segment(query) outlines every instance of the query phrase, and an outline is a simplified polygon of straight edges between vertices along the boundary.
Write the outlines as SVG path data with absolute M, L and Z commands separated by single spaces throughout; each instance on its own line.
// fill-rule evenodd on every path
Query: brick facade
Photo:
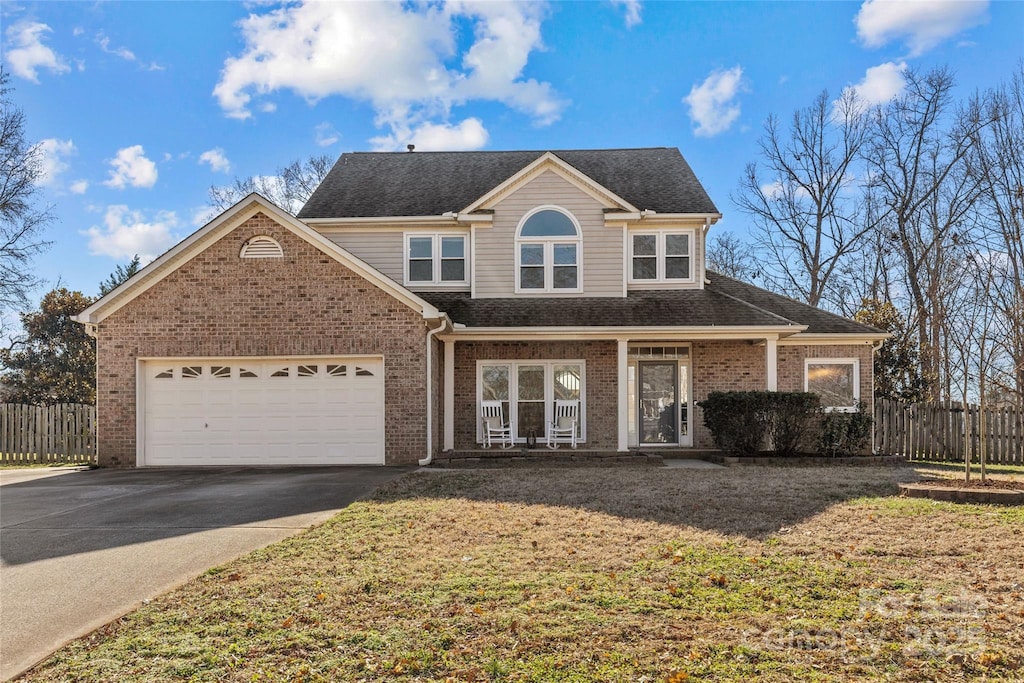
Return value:
M 424 347 L 427 328 L 422 316 L 260 212 L 179 267 L 167 277 L 97 325 L 99 464 L 120 467 L 136 465 L 136 358 L 143 357 L 364 355 L 383 355 L 385 367 L 386 464 L 409 464 L 425 455 L 426 436 Z M 245 240 L 264 233 L 282 244 L 284 259 L 239 259 L 239 252 Z
M 694 432 L 693 447 L 698 448 L 714 448 L 711 436 L 703 424 L 702 410 L 696 403 L 705 399 L 712 391 L 740 391 L 763 390 L 767 387 L 765 348 L 749 341 L 739 340 L 727 341 L 697 341 L 692 344 L 692 391 L 694 412 L 691 424 Z
M 569 341 L 511 342 L 456 341 L 455 348 L 454 445 L 456 450 L 477 448 L 476 429 L 479 412 L 477 401 L 477 360 L 538 360 L 549 361 L 581 359 L 585 361 L 586 433 L 587 439 L 583 447 L 590 449 L 613 450 L 617 449 L 617 346 L 615 341 Z

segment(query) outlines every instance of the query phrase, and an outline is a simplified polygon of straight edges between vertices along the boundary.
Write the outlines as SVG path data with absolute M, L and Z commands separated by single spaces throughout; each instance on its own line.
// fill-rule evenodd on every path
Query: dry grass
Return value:
M 215 570 L 52 656 L 28 680 L 429 681 L 708 681 L 878 680 L 909 681 L 1020 680 L 1024 665 L 1024 511 L 895 498 L 896 482 L 918 477 L 912 469 L 791 469 L 753 467 L 724 470 L 586 469 L 418 473 L 407 476 L 316 529 Z

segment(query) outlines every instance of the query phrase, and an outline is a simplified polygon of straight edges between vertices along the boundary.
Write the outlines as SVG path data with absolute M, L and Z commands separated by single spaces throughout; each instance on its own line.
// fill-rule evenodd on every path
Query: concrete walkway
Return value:
M 251 469 L 236 468 L 67 471 L 50 469 L 0 470 L 0 679 L 8 681 L 73 638 L 82 636 L 131 610 L 144 601 L 180 585 L 208 569 L 327 520 L 350 503 L 410 470 L 394 468 L 335 468 Z

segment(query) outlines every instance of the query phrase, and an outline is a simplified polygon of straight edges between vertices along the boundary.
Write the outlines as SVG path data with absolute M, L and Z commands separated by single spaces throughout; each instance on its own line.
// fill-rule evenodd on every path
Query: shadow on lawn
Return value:
M 898 482 L 919 480 L 919 475 L 909 467 L 838 467 L 789 468 L 749 466 L 717 470 L 698 470 L 650 468 L 582 468 L 516 469 L 422 474 L 405 478 L 379 490 L 373 498 L 384 501 L 422 497 L 457 498 L 482 502 L 499 502 L 576 508 L 623 518 L 694 527 L 730 535 L 761 539 L 817 514 L 835 504 L 863 497 L 898 495 Z
M 405 468 L 353 467 L 308 467 L 300 468 L 234 468 L 107 470 L 75 471 L 5 484 L 0 489 L 0 558 L 6 566 L 148 542 L 228 527 L 295 527 L 305 525 L 299 516 L 342 508 L 410 470 Z

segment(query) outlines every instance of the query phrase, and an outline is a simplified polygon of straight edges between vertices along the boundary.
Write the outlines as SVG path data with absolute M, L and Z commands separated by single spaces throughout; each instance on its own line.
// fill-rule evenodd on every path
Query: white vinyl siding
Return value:
M 378 232 L 332 232 L 324 235 L 329 239 L 400 284 L 403 280 L 403 258 L 404 252 L 403 233 L 398 231 L 382 231 Z
M 621 296 L 623 278 L 622 229 L 605 227 L 603 207 L 591 197 L 554 172 L 546 171 L 496 204 L 492 226 L 476 228 L 475 264 L 476 294 L 478 298 L 512 297 L 516 295 L 516 230 L 524 215 L 540 206 L 547 205 L 557 206 L 572 214 L 580 225 L 582 232 L 582 253 L 577 256 L 581 266 L 580 291 L 570 294 L 551 292 L 545 296 Z

